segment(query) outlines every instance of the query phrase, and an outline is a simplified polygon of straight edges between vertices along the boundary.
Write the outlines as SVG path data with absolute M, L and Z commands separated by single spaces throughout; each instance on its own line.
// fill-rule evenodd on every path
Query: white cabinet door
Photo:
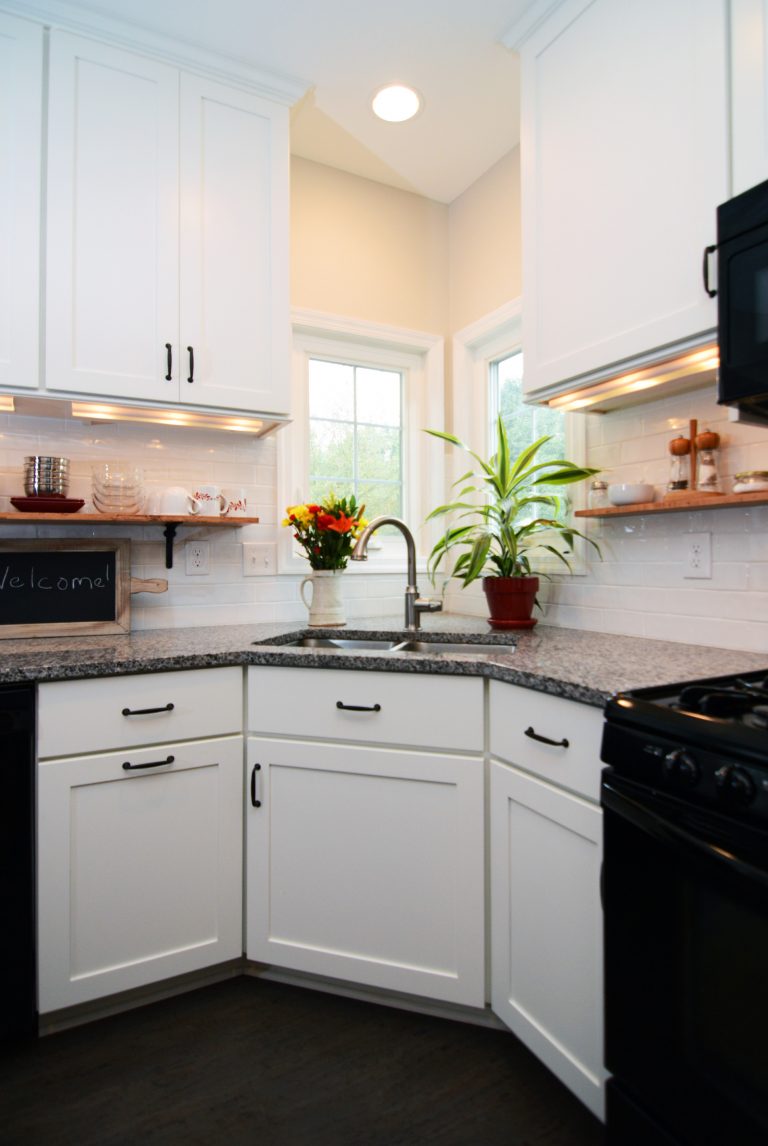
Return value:
M 181 350 L 182 354 L 181 401 L 213 406 L 285 413 L 289 408 L 288 169 L 288 110 L 247 93 L 191 75 L 181 75 Z
M 103 396 L 177 401 L 180 360 L 178 338 L 178 72 L 169 66 L 55 30 L 51 35 L 50 64 L 48 181 L 46 386 L 50 389 Z M 168 381 L 166 344 L 171 345 L 172 365 Z
M 31 22 L 0 12 L 0 386 L 35 388 L 39 385 L 39 248 L 41 175 L 43 63 L 43 28 Z
M 599 893 L 602 842 L 600 809 L 575 795 L 558 790 L 498 762 L 491 762 L 491 974 L 493 1010 L 529 1048 L 601 1119 L 603 1115 L 602 964 L 602 916 Z
M 733 195 L 738 194 L 768 179 L 768 0 L 731 0 L 731 66 Z
M 289 406 L 288 173 L 288 110 L 249 93 L 178 71 L 168 65 L 56 30 L 51 36 L 48 189 L 47 332 L 46 386 L 51 390 L 247 411 L 287 413 Z
M 247 767 L 252 785 L 247 802 L 247 954 L 250 959 L 346 981 L 475 1006 L 484 1006 L 484 932 L 483 767 L 481 759 L 339 745 L 264 740 L 249 737 Z
M 565 0 L 522 47 L 523 242 L 525 390 L 531 396 L 570 379 L 714 329 L 717 309 L 702 287 L 702 249 L 715 239 L 715 207 L 728 197 L 727 0 L 649 0 L 639 5 L 610 0 Z
M 242 737 L 122 750 L 118 753 L 48 761 L 39 765 L 38 856 L 39 1010 L 44 1013 L 240 957 L 242 953 Z

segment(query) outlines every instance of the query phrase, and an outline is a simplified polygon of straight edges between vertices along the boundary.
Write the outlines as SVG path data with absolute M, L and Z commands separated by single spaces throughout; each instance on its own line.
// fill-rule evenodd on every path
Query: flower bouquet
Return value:
M 287 516 L 281 524 L 294 530 L 294 537 L 304 550 L 312 570 L 345 570 L 357 538 L 368 522 L 363 518 L 364 505 L 358 505 L 354 496 L 339 498 L 332 492 L 324 500 L 324 504 L 310 504 L 289 506 L 286 510 Z

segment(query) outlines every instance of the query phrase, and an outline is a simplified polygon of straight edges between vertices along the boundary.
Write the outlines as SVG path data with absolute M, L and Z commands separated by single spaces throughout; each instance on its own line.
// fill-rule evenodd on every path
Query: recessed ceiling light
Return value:
M 372 102 L 373 111 L 379 118 L 388 122 L 404 122 L 414 117 L 420 111 L 422 104 L 421 96 L 413 89 L 401 84 L 392 84 L 379 89 L 374 96 Z

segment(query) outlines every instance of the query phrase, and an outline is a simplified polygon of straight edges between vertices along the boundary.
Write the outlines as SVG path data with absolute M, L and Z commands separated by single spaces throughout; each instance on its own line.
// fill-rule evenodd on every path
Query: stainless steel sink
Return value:
M 303 636 L 293 641 L 285 642 L 279 647 L 291 647 L 346 650 L 361 650 L 404 653 L 424 653 L 432 655 L 458 654 L 467 655 L 510 655 L 516 650 L 513 645 L 505 644 L 470 642 L 446 642 L 410 639 L 399 640 L 385 639 L 358 639 Z

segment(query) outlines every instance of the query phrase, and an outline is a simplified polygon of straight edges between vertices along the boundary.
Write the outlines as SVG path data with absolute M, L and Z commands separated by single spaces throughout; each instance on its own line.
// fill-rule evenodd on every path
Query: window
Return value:
M 442 456 L 436 458 L 434 440 L 422 432 L 423 428 L 445 428 L 443 340 L 438 336 L 307 311 L 294 310 L 292 422 L 277 438 L 278 464 L 277 521 L 281 521 L 286 505 L 321 499 L 331 490 L 339 496 L 351 493 L 366 506 L 366 518 L 386 514 L 402 518 L 414 534 L 422 568 L 438 534 L 437 526 L 423 524 L 430 511 L 445 499 L 446 486 Z M 349 564 L 348 573 L 404 572 L 406 556 L 402 534 L 395 529 L 377 531 L 369 548 L 369 562 Z M 288 529 L 278 530 L 280 572 L 306 573 L 306 561 L 293 549 Z
M 509 437 L 511 455 L 515 456 L 539 437 L 549 435 L 553 439 L 540 450 L 539 459 L 543 461 L 559 457 L 585 465 L 586 451 L 586 414 L 562 414 L 543 406 L 525 404 L 522 396 L 523 356 L 520 346 L 520 302 L 515 300 L 455 335 L 454 343 L 454 433 L 482 454 L 492 451 L 498 413 L 502 414 Z M 573 509 L 586 505 L 586 482 L 564 487 L 553 487 L 551 491 L 569 502 Z M 540 567 L 551 573 L 558 573 L 564 570 L 561 562 L 554 557 L 536 560 Z M 577 542 L 575 554 L 569 560 L 575 573 L 585 571 L 581 544 Z
M 574 417 L 544 406 L 525 405 L 522 393 L 523 353 L 518 349 L 488 362 L 488 408 L 489 416 L 488 441 L 493 443 L 497 416 L 501 414 L 508 437 L 511 457 L 516 457 L 525 448 L 541 437 L 548 436 L 550 440 L 544 443 L 536 457 L 537 463 L 560 459 L 577 460 L 570 457 L 569 449 L 574 443 L 569 424 Z M 554 494 L 571 506 L 574 490 L 568 486 L 541 486 L 543 492 Z M 531 506 L 531 518 L 536 510 Z
M 359 504 L 365 504 L 368 519 L 384 514 L 402 517 L 404 501 L 403 438 L 403 402 L 404 372 L 311 357 L 308 366 L 309 453 L 309 498 L 318 503 L 332 489 L 339 497 L 354 494 Z
M 528 445 L 542 436 L 550 436 L 551 440 L 544 445 L 536 458 L 541 461 L 567 457 L 565 414 L 544 406 L 525 405 L 522 397 L 523 355 L 519 349 L 498 358 L 490 361 L 488 370 L 490 431 L 489 441 L 493 440 L 492 434 L 498 414 L 502 416 L 509 440 L 511 455 L 516 456 Z

